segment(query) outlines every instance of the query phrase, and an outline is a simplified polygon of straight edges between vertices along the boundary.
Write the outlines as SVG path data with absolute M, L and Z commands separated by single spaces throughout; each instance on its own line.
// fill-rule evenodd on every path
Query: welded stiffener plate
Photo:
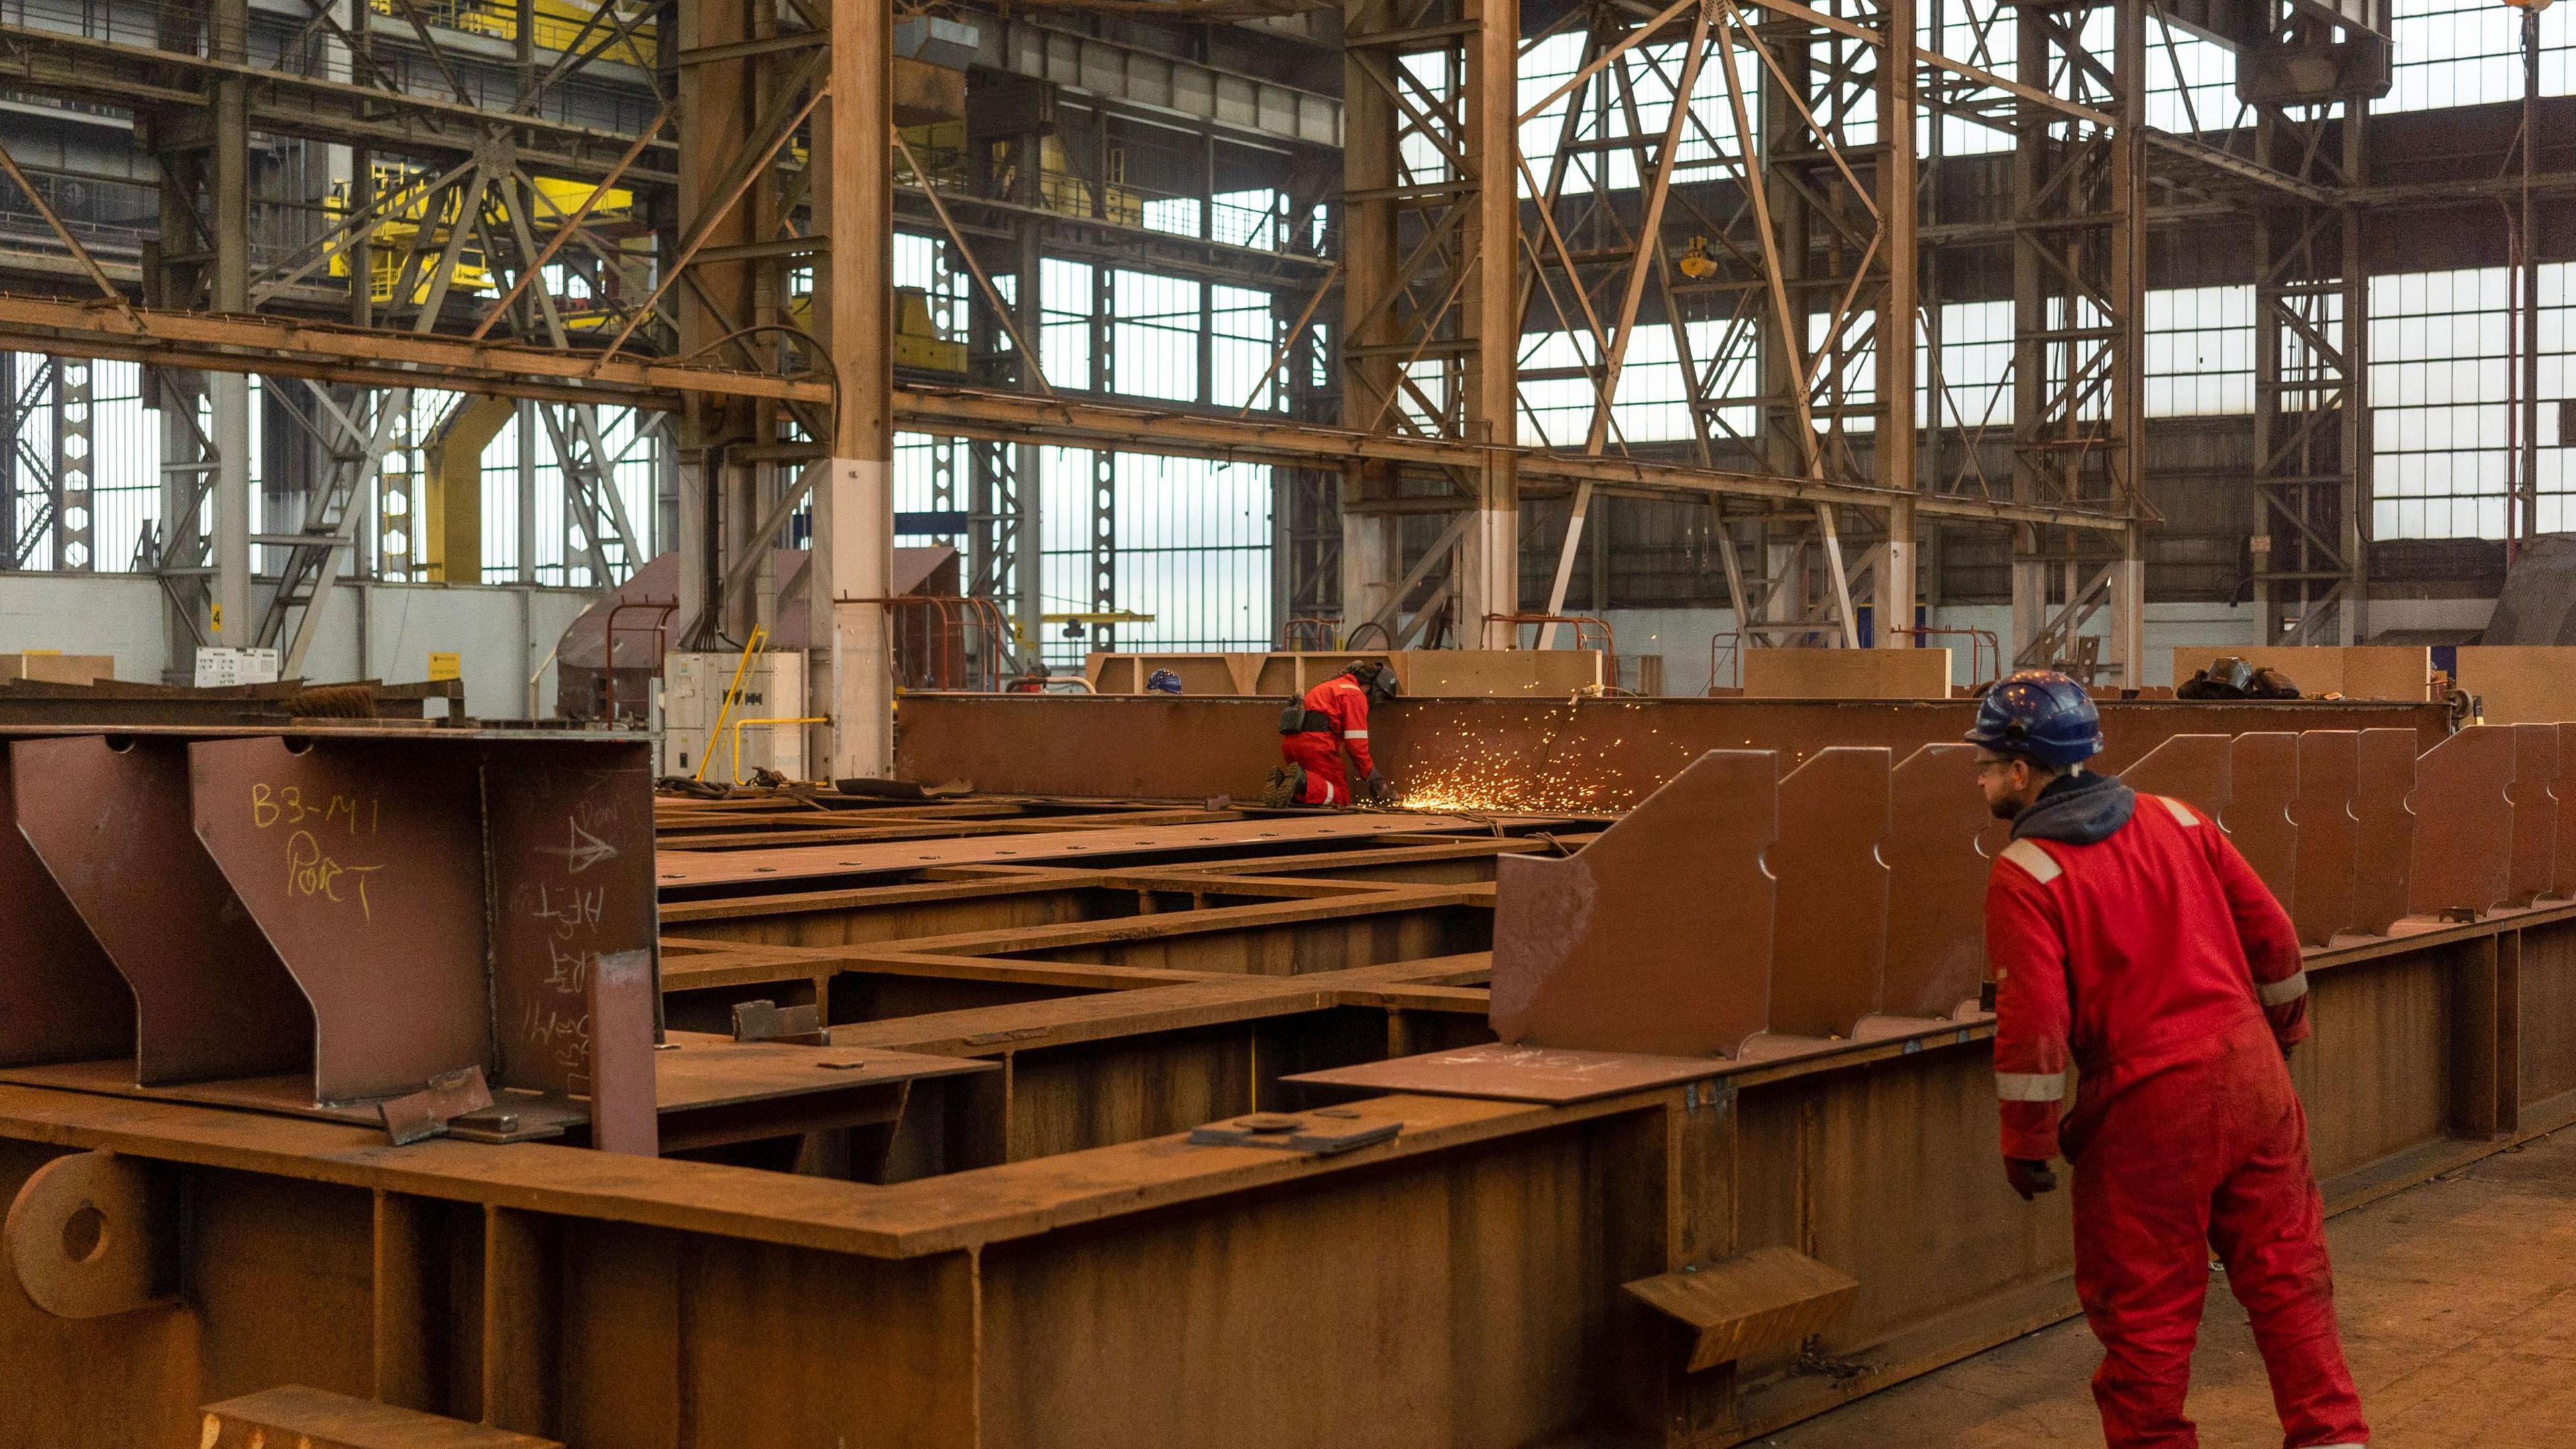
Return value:
M 2298 793 L 2294 809 L 2298 827 L 2293 918 L 2302 943 L 2323 947 L 2338 933 L 2359 929 L 2356 881 L 2360 821 L 2353 804 L 2359 778 L 2359 733 L 2354 731 L 2305 731 L 2298 736 L 2297 763 Z
M 2472 915 L 2493 909 L 2508 898 L 2513 879 L 2514 811 L 2509 793 L 2516 771 L 2516 731 L 2506 726 L 2469 726 L 2422 755 L 2416 763 L 2415 785 L 2409 801 L 2415 818 L 2408 881 L 2408 914 L 2431 917 Z
M 1972 745 L 1945 744 L 1924 746 L 1896 766 L 1891 777 L 1891 826 L 1882 850 L 1889 872 L 1886 956 L 1880 1009 L 1894 1016 L 1943 1018 L 1976 1001 L 1984 972 L 1983 911 L 1992 857 L 2008 838 L 2008 827 L 1990 814 L 1974 781 Z
M 435 1077 L 491 1060 L 491 1003 L 484 952 L 485 897 L 477 779 L 470 752 L 431 745 L 400 752 L 350 742 L 258 737 L 194 742 L 189 746 L 194 822 L 199 838 L 314 1008 L 314 1099 L 327 1105 L 407 1094 Z
M 2299 735 L 2288 732 L 2264 732 L 2235 735 L 2230 749 L 2228 799 L 2220 822 L 2238 851 L 2285 909 L 2295 911 L 2299 827 L 2293 815 L 2298 800 Z
M 134 1007 L 132 994 L 23 835 L 17 829 L 0 829 L 0 1065 L 77 1061 L 128 1055 L 133 1047 Z M 5 751 L 0 751 L 0 800 L 14 801 L 15 779 Z
M 306 1069 L 312 1057 L 313 1015 L 301 992 L 193 832 L 186 742 L 167 738 L 76 736 L 11 741 L 17 827 L 133 992 L 136 1015 L 134 1080 L 141 1085 L 287 1073 Z
M 1848 1037 L 1862 1018 L 1881 1010 L 1889 905 L 1889 872 L 1879 853 L 1891 820 L 1891 758 L 1887 749 L 1838 747 L 1819 750 L 1781 780 L 1779 837 L 1766 858 L 1777 891 L 1767 1029 L 1778 1034 L 1815 1037 Z M 1975 794 L 1972 777 L 1956 782 L 1964 793 Z
M 1705 754 L 1585 847 L 1564 860 L 1506 856 L 1497 863 L 1491 1022 L 1504 1042 L 1676 1055 L 1733 1054 L 1768 1022 L 1775 886 L 1762 858 L 1777 837 L 1779 790 L 1776 757 L 1768 751 L 1716 751 Z

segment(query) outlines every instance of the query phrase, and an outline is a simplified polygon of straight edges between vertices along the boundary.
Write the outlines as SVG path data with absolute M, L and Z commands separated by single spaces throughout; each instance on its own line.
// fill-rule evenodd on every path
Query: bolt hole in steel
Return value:
M 281 736 L 280 744 L 289 755 L 302 756 L 312 751 L 314 741 L 309 737 L 294 735 Z
M 94 1203 L 84 1200 L 64 1221 L 59 1235 L 64 1257 L 71 1263 L 84 1266 L 93 1263 L 105 1252 L 107 1219 Z

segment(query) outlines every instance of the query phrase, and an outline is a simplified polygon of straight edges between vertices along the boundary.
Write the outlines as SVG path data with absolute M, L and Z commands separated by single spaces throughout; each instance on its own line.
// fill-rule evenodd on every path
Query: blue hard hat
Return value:
M 1965 736 L 1966 742 L 1998 752 L 2024 756 L 2057 770 L 2080 764 L 2103 749 L 2098 712 L 2084 688 L 2062 673 L 2045 670 L 2026 670 L 2013 674 L 1994 685 L 1982 700 L 1974 726 Z
M 1148 691 L 1177 695 L 1183 692 L 1181 679 L 1174 671 L 1167 669 L 1156 669 L 1147 679 L 1145 687 Z

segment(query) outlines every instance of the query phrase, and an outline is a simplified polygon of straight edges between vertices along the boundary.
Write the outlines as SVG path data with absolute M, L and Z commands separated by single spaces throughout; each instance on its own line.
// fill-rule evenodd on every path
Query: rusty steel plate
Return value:
M 585 1020 L 586 1078 L 592 1145 L 600 1150 L 643 1156 L 659 1155 L 654 1052 L 657 990 L 650 949 L 634 949 L 598 955 L 587 970 L 589 1005 Z
M 2299 796 L 2299 734 L 2262 731 L 2235 736 L 2230 749 L 2226 808 L 2220 820 L 2230 839 L 2285 910 L 2295 910 L 2298 827 L 2292 813 Z
M 1879 1011 L 1888 932 L 1889 870 L 1879 854 L 1891 817 L 1891 755 L 1885 748 L 1829 748 L 1818 751 L 1780 781 L 1778 840 L 1766 856 L 1776 893 L 1768 1030 L 1787 1036 L 1847 1037 L 1861 1018 Z
M 188 746 L 195 829 L 210 855 L 313 1006 L 315 1024 L 314 1087 L 317 1103 L 336 1104 L 402 1095 L 459 1068 L 488 1064 L 491 1054 L 489 975 L 485 958 L 484 856 L 475 764 L 466 750 L 427 742 L 265 739 L 198 741 Z
M 675 852 L 660 856 L 655 877 L 663 891 L 775 886 L 789 881 L 863 876 L 969 864 L 1060 864 L 1272 846 L 1430 832 L 1490 832 L 1490 820 L 1438 814 L 1372 812 L 1116 829 L 1090 829 L 968 838 L 724 852 Z
M 1881 1009 L 1894 1016 L 1945 1018 L 1978 995 L 1984 972 L 1983 909 L 1992 857 L 2008 837 L 2008 827 L 1988 811 L 1972 771 L 1974 748 L 1963 743 L 1925 746 L 1896 766 L 1891 774 L 1891 825 L 1882 851 L 1888 870 L 1888 919 Z
M 2514 805 L 2511 881 L 2507 899 L 2515 905 L 2528 905 L 2550 891 L 2555 882 L 2561 805 L 2557 792 L 2561 776 L 2560 727 L 2554 723 L 2518 723 L 2512 726 L 2515 742 L 2515 775 L 2510 795 Z
M 1372 711 L 1372 752 L 1398 790 L 1454 791 L 1457 807 L 1587 812 L 1627 809 L 1709 750 L 1774 750 L 1791 766 L 1821 746 L 1878 746 L 1901 758 L 1924 744 L 1958 742 L 1976 714 L 1976 700 L 1832 701 L 1690 698 L 1568 700 L 1552 698 L 1403 699 Z M 984 792 L 1198 801 L 1219 795 L 1257 799 L 1263 775 L 1278 762 L 1277 702 L 1254 699 L 1103 697 L 926 693 L 907 696 L 897 750 L 897 773 L 914 780 L 969 779 Z M 2349 701 L 2105 701 L 2098 704 L 2106 746 L 2094 768 L 2116 773 L 2169 734 L 2404 725 L 2420 732 L 2423 748 L 2443 736 L 2444 714 L 2440 704 Z
M 1773 939 L 1774 883 L 1763 862 L 1778 833 L 1778 758 L 1768 751 L 1713 751 L 1701 758 L 1575 854 L 1560 860 L 1511 855 L 1498 859 L 1490 1020 L 1505 1042 L 1595 1050 L 1690 1055 L 1733 1052 L 1766 1025 Z
M 2307 731 L 2298 736 L 2295 885 L 2290 909 L 2302 943 L 2323 946 L 2337 934 L 2361 928 L 2356 895 L 2356 871 L 2360 824 L 2353 808 L 2360 770 L 2360 737 L 2357 731 Z
M 1486 1044 L 1457 1050 L 1406 1057 L 1282 1077 L 1285 1082 L 1365 1090 L 1483 1098 L 1560 1105 L 1667 1086 L 1716 1075 L 1731 1064 L 1710 1058 L 1548 1048 L 1503 1044 Z
M 2361 931 L 2381 935 L 2407 913 L 2415 815 L 2409 800 L 2416 786 L 2418 758 L 2415 731 L 2399 729 L 2363 729 L 2360 734 L 2358 782 L 2352 799 L 2359 824 L 2355 870 L 2355 917 Z
M 496 1085 L 575 1096 L 592 1094 L 589 979 L 603 957 L 624 952 L 646 952 L 648 1027 L 658 1022 L 658 975 L 650 760 L 645 745 L 568 752 L 537 743 L 499 742 L 481 748 L 481 794 L 497 895 L 491 919 L 490 958 Z
M 2488 911 L 2505 900 L 2511 887 L 2515 808 L 2507 793 L 2515 776 L 2516 736 L 2509 726 L 2469 726 L 2419 758 L 2411 802 L 2414 818 L 2413 844 L 2409 859 L 2408 912 L 2414 915 L 2439 916 Z
M 2553 881 L 2549 894 L 2558 898 L 2576 897 L 2576 807 L 2576 769 L 2576 724 L 2559 723 L 2558 728 L 2561 781 L 2559 786 L 2558 837 L 2554 858 Z
M 2182 800 L 2213 819 L 2224 820 L 2230 797 L 2231 735 L 2193 734 L 2168 737 L 2118 776 L 2138 792 Z
M 159 738 L 76 736 L 11 742 L 17 826 L 130 987 L 136 1010 L 135 1075 L 141 1085 L 278 1074 L 306 1069 L 312 1059 L 314 1022 L 310 1006 L 193 832 L 185 741 Z
M 0 827 L 0 1066 L 131 1056 L 136 1015 L 132 992 L 21 832 Z M 14 817 L 15 778 L 5 751 L 0 751 L 0 800 Z M 149 896 L 131 901 L 129 910 L 150 911 L 158 906 Z

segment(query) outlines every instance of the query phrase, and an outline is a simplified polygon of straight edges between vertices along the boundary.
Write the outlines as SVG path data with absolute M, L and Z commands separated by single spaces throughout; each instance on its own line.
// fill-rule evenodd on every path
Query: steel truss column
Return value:
M 2368 442 L 2364 419 L 2367 285 L 2360 243 L 2361 207 L 2283 203 L 2258 211 L 2253 230 L 2256 259 L 2253 575 L 2264 643 L 2356 643 L 2362 636 L 2359 573 Z M 2362 183 L 2366 101 L 2295 109 L 2262 105 L 2257 112 L 2256 159 L 2297 179 L 2339 189 Z
M 1919 312 L 1917 151 L 1916 0 L 1886 0 L 1879 27 L 1885 39 L 1874 87 L 1879 130 L 1875 195 L 1886 259 L 1886 282 L 1878 315 L 1875 382 L 1880 411 L 1873 449 L 1879 482 L 1890 489 L 1918 490 L 1917 444 L 1922 421 L 1916 414 L 1915 320 Z M 1886 544 L 1872 580 L 1877 644 L 1882 647 L 1910 646 L 1917 594 L 1918 525 L 1914 501 L 1904 497 L 1889 506 Z
M 2015 333 L 2014 497 L 2017 502 L 2071 504 L 2138 515 L 2143 441 L 2142 314 L 2144 249 L 2144 4 L 2067 1 L 2017 7 L 2018 67 L 2022 81 L 2091 110 L 2087 116 L 2021 98 L 2014 159 Z M 2112 670 L 2133 687 L 2143 679 L 2144 562 L 2134 528 L 2101 533 L 2112 549 L 2108 558 L 2084 552 L 2072 531 L 2016 530 L 2013 571 L 2016 663 L 2061 667 L 2091 681 Z M 2085 41 L 2087 21 L 2105 7 L 2114 15 L 2112 53 L 2105 57 Z M 2110 611 L 2107 659 L 2083 631 L 2093 613 Z M 2066 597 L 2050 613 L 2048 565 L 2063 565 Z
M 51 489 L 54 546 L 51 568 L 88 573 L 96 568 L 92 488 L 95 466 L 92 397 L 92 365 L 88 359 L 60 358 L 54 368 L 55 451 Z
M 1435 487 L 1412 487 L 1399 467 L 1365 469 L 1346 477 L 1343 496 L 1342 613 L 1346 634 L 1373 618 L 1393 627 L 1403 573 L 1398 519 L 1365 505 L 1410 492 L 1454 494 L 1470 517 L 1454 534 L 1457 562 L 1447 589 L 1460 643 L 1482 642 L 1484 617 L 1518 611 L 1519 491 L 1515 417 L 1519 303 L 1516 99 L 1518 0 L 1356 0 L 1346 9 L 1343 354 L 1344 425 L 1498 446 L 1481 466 L 1420 475 Z

